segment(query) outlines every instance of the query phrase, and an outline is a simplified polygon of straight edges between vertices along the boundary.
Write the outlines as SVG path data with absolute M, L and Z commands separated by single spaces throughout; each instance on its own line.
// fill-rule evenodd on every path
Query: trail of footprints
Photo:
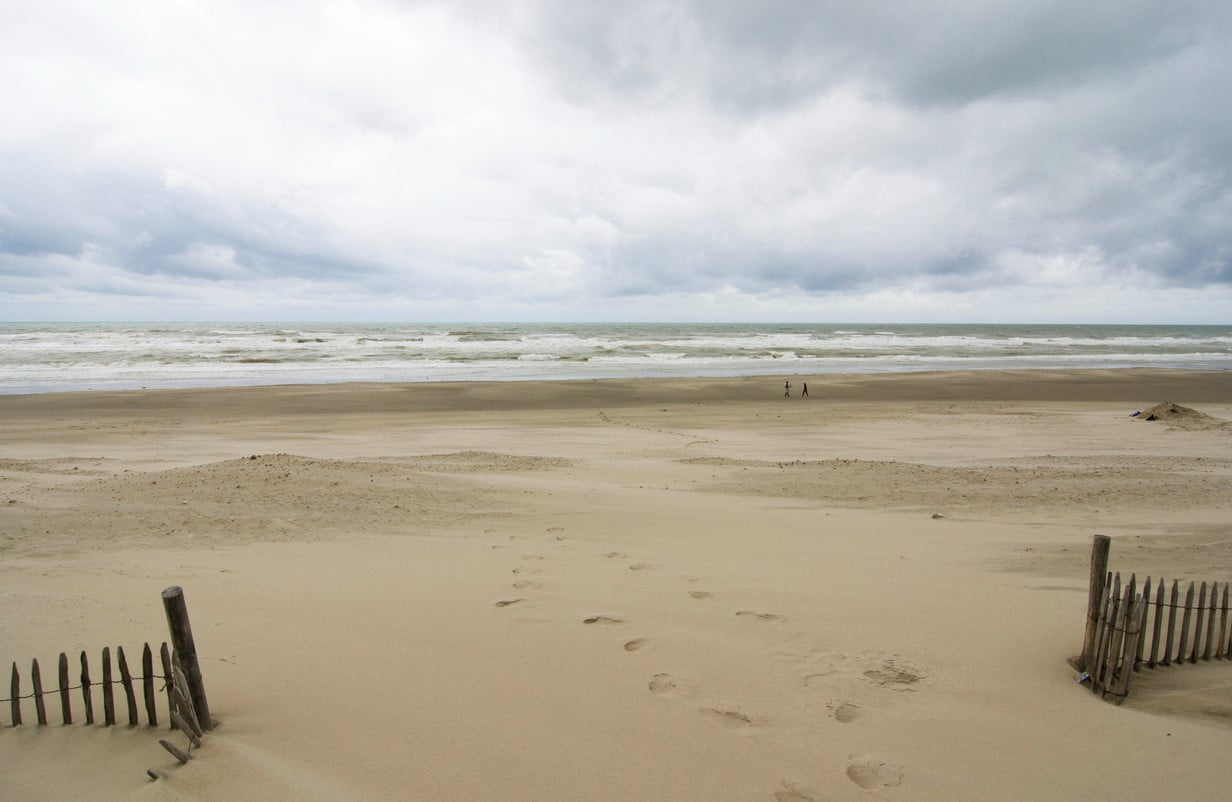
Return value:
M 895 655 L 870 657 L 854 666 L 852 656 L 818 650 L 801 656 L 781 655 L 796 660 L 810 672 L 802 676 L 802 684 L 809 689 L 830 686 L 837 677 L 858 670 L 861 678 L 874 687 L 902 692 L 913 692 L 926 677 L 921 670 Z M 879 757 L 851 754 L 845 767 L 845 776 L 859 788 L 870 791 L 892 788 L 901 784 L 905 772 L 902 766 Z M 700 706 L 699 713 L 730 729 L 740 732 L 752 730 L 767 723 L 765 718 L 745 711 L 739 705 L 719 702 Z M 693 693 L 696 685 L 692 681 L 666 672 L 653 674 L 647 683 L 648 691 L 658 697 L 681 699 Z M 822 797 L 801 783 L 785 779 L 772 795 L 776 802 L 814 802 Z M 833 699 L 826 705 L 830 715 L 839 724 L 853 724 L 865 714 L 864 705 L 843 699 Z M 758 610 L 743 609 L 735 612 L 737 618 L 760 624 L 777 624 L 787 621 L 786 616 Z M 523 576 L 539 574 L 544 556 L 540 554 L 523 554 L 521 564 L 512 569 L 513 574 Z M 629 622 L 617 615 L 597 614 L 581 619 L 583 625 L 599 627 L 620 627 Z M 623 642 L 623 650 L 631 653 L 649 650 L 650 642 L 646 637 L 636 637 Z M 542 581 L 520 578 L 511 583 L 514 590 L 535 591 L 543 589 Z M 549 527 L 547 531 L 562 548 L 571 549 L 561 527 Z M 705 590 L 690 590 L 687 597 L 697 601 L 712 600 L 715 594 Z M 496 608 L 506 608 L 528 601 L 524 596 L 495 602 Z M 650 571 L 654 566 L 645 562 L 628 562 L 627 569 L 636 572 Z M 608 560 L 629 560 L 627 553 L 612 551 L 602 555 Z M 681 577 L 691 583 L 699 582 L 700 577 Z

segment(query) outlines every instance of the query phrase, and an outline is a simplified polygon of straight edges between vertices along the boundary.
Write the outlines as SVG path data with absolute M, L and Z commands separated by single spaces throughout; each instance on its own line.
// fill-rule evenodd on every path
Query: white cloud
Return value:
M 736 3 L 458 3 L 361 0 L 321 3 L 117 3 L 29 3 L 7 15 L 0 42 L 0 316 L 15 319 L 296 316 L 326 318 L 724 319 L 873 320 L 1025 319 L 1226 321 L 1232 273 L 1231 123 L 1226 119 L 1230 13 L 1217 5 L 1022 3 L 1009 13 L 937 0 L 884 14 L 785 0 L 767 7 Z

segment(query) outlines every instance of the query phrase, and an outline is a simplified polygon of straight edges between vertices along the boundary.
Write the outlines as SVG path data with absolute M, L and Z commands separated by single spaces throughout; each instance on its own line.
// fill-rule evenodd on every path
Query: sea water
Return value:
M 304 383 L 545 380 L 650 377 L 713 377 L 955 370 L 1154 367 L 1212 370 L 1232 370 L 1232 326 L 796 324 L 414 324 L 199 323 L 189 324 L 19 324 L 0 324 L 0 393 Z

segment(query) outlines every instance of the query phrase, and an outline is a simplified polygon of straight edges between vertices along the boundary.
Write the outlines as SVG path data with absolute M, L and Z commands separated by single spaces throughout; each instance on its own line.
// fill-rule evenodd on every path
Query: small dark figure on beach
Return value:
M 802 388 L 802 392 L 801 397 L 808 397 L 808 388 L 807 383 L 803 383 Z
M 790 394 L 790 383 L 785 381 L 785 386 L 784 384 L 785 390 L 784 397 L 788 397 Z

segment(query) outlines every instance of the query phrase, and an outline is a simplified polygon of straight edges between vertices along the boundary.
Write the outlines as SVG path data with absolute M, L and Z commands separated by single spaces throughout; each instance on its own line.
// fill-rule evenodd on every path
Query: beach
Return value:
M 1184 580 L 1232 580 L 1232 371 L 1109 369 L 986 371 L 560 381 L 361 383 L 0 395 L 0 666 L 40 659 L 48 688 L 58 654 L 166 640 L 162 589 L 183 586 L 215 726 L 184 766 L 157 745 L 167 728 L 85 725 L 62 725 L 36 726 L 28 699 L 24 725 L 0 730 L 0 796 L 6 799 L 857 800 L 1099 799 L 1125 796 L 1222 797 L 1232 736 L 1232 663 L 1220 661 L 1153 672 L 1121 706 L 1097 699 L 1065 661 L 1082 648 L 1092 535 L 1112 536 L 1111 569 Z M 1130 414 L 1169 400 L 1199 414 L 1148 421 Z

